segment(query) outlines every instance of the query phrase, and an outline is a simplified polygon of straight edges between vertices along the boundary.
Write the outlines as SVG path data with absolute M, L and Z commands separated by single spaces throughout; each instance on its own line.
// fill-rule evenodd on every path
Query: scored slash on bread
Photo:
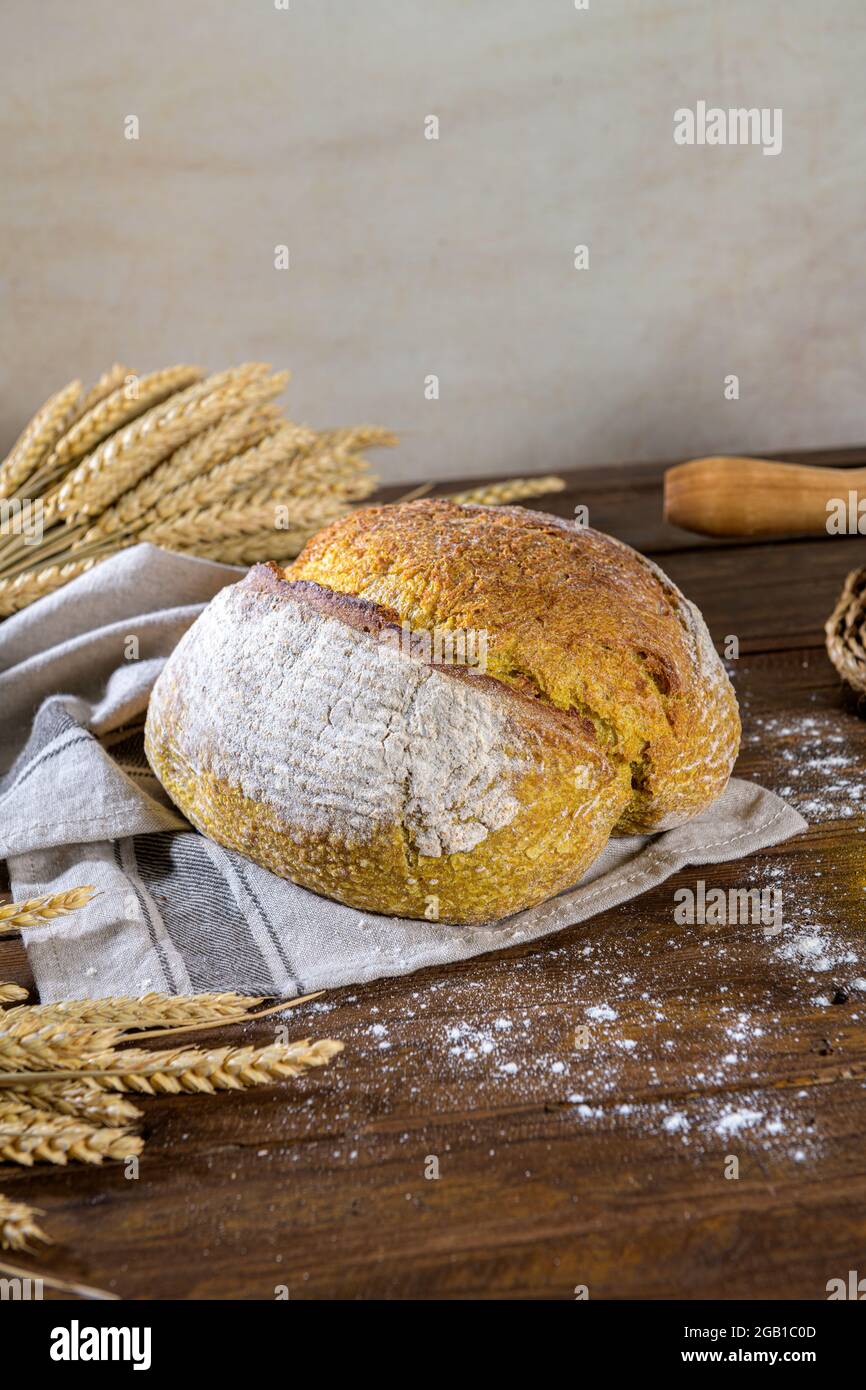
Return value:
M 146 746 L 151 765 L 176 804 L 205 834 L 303 886 L 367 911 L 464 923 L 488 921 L 527 907 L 574 884 L 614 833 L 661 829 L 697 814 L 725 788 L 736 755 L 740 727 L 733 691 L 698 612 L 651 562 L 603 534 L 521 508 L 487 508 L 429 500 L 360 510 L 319 533 L 289 570 L 262 564 L 218 595 L 182 639 L 156 683 L 148 716 Z M 439 663 L 388 639 L 405 623 L 411 631 L 472 628 L 488 635 L 486 670 Z

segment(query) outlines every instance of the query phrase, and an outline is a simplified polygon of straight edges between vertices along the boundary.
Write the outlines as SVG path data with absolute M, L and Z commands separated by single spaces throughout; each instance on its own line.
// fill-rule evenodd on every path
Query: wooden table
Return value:
M 866 727 L 848 710 L 823 647 L 822 626 L 849 567 L 866 562 L 866 545 L 859 538 L 746 545 L 709 543 L 661 523 L 660 464 L 575 473 L 566 492 L 541 504 L 564 515 L 585 502 L 593 524 L 653 554 L 704 612 L 717 644 L 734 633 L 741 655 L 731 664 L 745 722 L 739 774 L 787 793 L 813 823 L 807 835 L 736 864 L 685 872 L 642 898 L 542 943 L 333 994 L 323 1012 L 298 1011 L 297 1032 L 344 1039 L 347 1050 L 331 1067 L 289 1086 L 239 1094 L 145 1100 L 146 1145 L 137 1182 L 125 1179 L 122 1168 L 2 1169 L 0 1190 L 41 1207 L 57 1244 L 31 1264 L 135 1298 L 272 1298 L 282 1284 L 293 1298 L 572 1297 L 580 1284 L 595 1298 L 824 1298 L 827 1279 L 866 1272 L 866 793 Z M 702 878 L 712 886 L 781 888 L 786 930 L 769 938 L 761 926 L 685 927 L 674 924 L 674 890 Z M 0 979 L 30 980 L 20 942 L 0 943 Z M 809 455 L 811 463 L 864 464 L 866 450 Z M 589 1027 L 588 1046 L 575 1048 L 575 1028 Z M 254 1035 L 272 1036 L 265 1020 Z

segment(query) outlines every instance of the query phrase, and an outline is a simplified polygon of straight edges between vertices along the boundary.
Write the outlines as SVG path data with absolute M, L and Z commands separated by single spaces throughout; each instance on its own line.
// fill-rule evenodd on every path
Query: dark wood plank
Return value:
M 731 547 L 702 551 L 681 551 L 658 557 L 668 575 L 701 610 L 720 650 L 728 633 L 738 636 L 742 653 L 824 645 L 824 623 L 833 610 L 848 571 L 866 563 L 866 540 L 858 537 L 827 544 L 820 540 L 754 545 L 745 550 Z

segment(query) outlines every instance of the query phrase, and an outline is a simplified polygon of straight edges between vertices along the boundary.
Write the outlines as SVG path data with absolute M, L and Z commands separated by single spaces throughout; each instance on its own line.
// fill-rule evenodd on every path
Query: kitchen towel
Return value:
M 81 911 L 24 931 L 25 944 L 42 1002 L 75 997 L 232 989 L 256 995 L 288 996 L 410 972 L 543 937 L 631 899 L 684 867 L 734 860 L 803 832 L 807 822 L 781 799 L 757 785 L 733 778 L 723 796 L 703 815 L 664 834 L 613 839 L 579 884 L 546 903 L 485 927 L 454 926 L 361 913 L 284 880 L 195 832 L 168 800 L 144 758 L 142 728 L 150 690 L 168 653 L 212 596 L 243 573 L 233 567 L 170 553 L 145 543 L 120 553 L 0 625 L 0 856 L 7 860 L 15 900 L 86 884 L 94 885 L 99 895 Z

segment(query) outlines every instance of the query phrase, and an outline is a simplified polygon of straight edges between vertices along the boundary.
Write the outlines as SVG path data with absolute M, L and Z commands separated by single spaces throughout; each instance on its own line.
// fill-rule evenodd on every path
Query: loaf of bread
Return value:
M 573 886 L 613 834 L 655 831 L 675 826 L 706 808 L 725 789 L 738 749 L 740 728 L 735 695 L 699 612 L 654 564 L 608 535 L 521 507 L 489 508 L 426 500 L 359 510 L 317 534 L 290 568 L 258 564 L 238 583 L 221 591 L 181 640 L 155 684 L 146 724 L 146 754 L 165 789 L 194 825 L 220 843 L 313 891 L 367 911 L 460 923 L 489 922 Z

